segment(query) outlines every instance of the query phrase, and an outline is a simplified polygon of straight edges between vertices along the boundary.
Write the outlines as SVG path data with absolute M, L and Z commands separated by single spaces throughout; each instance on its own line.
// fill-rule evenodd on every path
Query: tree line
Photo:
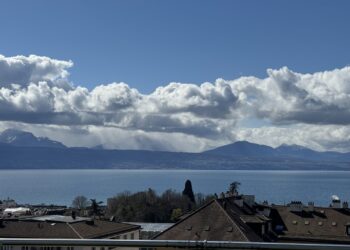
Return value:
M 120 193 L 113 197 L 108 199 L 106 208 L 102 209 L 99 205 L 103 202 L 98 202 L 94 199 L 89 200 L 84 196 L 78 196 L 72 201 L 72 206 L 77 212 L 88 211 L 89 216 L 96 216 L 108 218 L 113 218 L 113 220 L 123 222 L 175 222 L 180 219 L 184 215 L 200 207 L 215 198 L 218 198 L 218 194 L 210 195 L 205 195 L 201 193 L 194 193 L 192 187 L 191 181 L 187 180 L 183 191 L 179 192 L 169 189 L 160 194 L 158 194 L 151 188 L 147 190 L 134 193 L 127 191 Z M 235 181 L 231 183 L 226 193 L 226 194 L 233 195 L 238 195 L 238 191 L 240 183 Z M 221 192 L 220 198 L 225 198 L 225 193 Z
M 105 213 L 105 217 L 109 218 L 113 217 L 114 221 L 155 222 L 175 222 L 183 215 L 199 207 L 213 199 L 215 195 L 205 195 L 201 193 L 193 193 L 191 181 L 187 180 L 183 192 L 179 192 L 169 189 L 158 195 L 153 189 L 133 193 L 126 191 L 118 194 L 107 201 L 107 207 Z M 78 196 L 73 200 L 72 207 L 78 209 L 83 209 L 91 204 L 84 196 Z M 97 202 L 93 202 L 95 206 Z
M 179 219 L 183 215 L 201 206 L 213 198 L 213 196 L 209 196 L 198 193 L 199 194 L 193 194 L 189 196 L 186 192 L 180 193 L 170 189 L 159 195 L 152 189 L 148 189 L 147 191 L 137 192 L 138 193 L 123 192 L 108 200 L 107 215 L 112 216 L 118 221 L 131 221 L 154 222 L 173 222 Z

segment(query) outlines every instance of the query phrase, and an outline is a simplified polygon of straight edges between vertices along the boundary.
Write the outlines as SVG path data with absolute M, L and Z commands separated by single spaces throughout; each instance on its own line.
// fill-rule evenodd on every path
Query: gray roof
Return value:
M 191 240 L 226 241 L 263 241 L 260 237 L 240 219 L 239 214 L 244 212 L 233 203 L 227 203 L 226 209 L 221 200 L 215 199 L 198 209 L 163 232 L 154 237 L 154 239 L 161 240 Z M 230 199 L 224 199 L 227 201 Z
M 31 217 L 27 220 L 42 222 L 47 221 L 52 222 L 56 222 L 73 223 L 77 222 L 90 221 L 91 219 L 92 218 L 82 217 L 75 217 L 75 219 L 74 220 L 72 216 L 54 215 L 46 215 L 44 216 Z
M 22 220 L 3 220 L 0 229 L 0 238 L 59 238 L 76 239 L 80 238 L 87 239 L 108 238 L 111 236 L 120 234 L 132 231 L 139 230 L 139 226 L 100 220 L 96 220 L 92 223 L 89 223 L 82 221 L 74 223 L 45 221 Z
M 279 227 L 281 229 L 278 233 L 278 239 L 286 241 L 312 241 L 332 243 L 350 243 L 350 237 L 346 232 L 347 223 L 350 223 L 350 209 L 344 208 L 339 209 L 324 207 L 315 207 L 314 211 L 308 211 L 306 208 L 299 212 L 293 212 L 286 206 L 274 205 L 272 211 L 271 216 L 275 227 Z
M 124 222 L 126 223 L 134 225 L 137 225 L 141 227 L 141 231 L 152 232 L 162 232 L 174 225 L 174 223 L 153 223 L 135 222 Z

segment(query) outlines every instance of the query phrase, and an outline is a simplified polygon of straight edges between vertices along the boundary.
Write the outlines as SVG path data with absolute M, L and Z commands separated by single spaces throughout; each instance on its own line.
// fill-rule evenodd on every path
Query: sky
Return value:
M 32 132 L 38 136 L 45 136 L 61 141 L 69 146 L 89 146 L 102 145 L 106 148 L 121 148 L 196 152 L 240 140 L 244 140 L 276 147 L 281 144 L 296 144 L 320 150 L 350 151 L 350 67 L 350 34 L 348 30 L 350 1 L 136 1 L 25 1 L 0 1 L 0 129 L 16 128 Z

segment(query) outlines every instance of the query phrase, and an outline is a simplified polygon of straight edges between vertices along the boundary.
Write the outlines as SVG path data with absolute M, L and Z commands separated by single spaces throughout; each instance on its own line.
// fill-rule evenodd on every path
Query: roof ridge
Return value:
M 240 215 L 238 214 L 234 211 L 232 211 L 234 214 L 234 216 L 238 216 L 238 218 L 236 218 L 230 215 L 223 207 L 218 200 L 217 202 L 216 200 L 217 205 L 221 208 L 226 216 L 231 220 L 233 224 L 237 225 L 236 226 L 245 238 L 249 241 L 251 241 L 251 240 L 247 233 L 244 233 L 241 228 L 242 227 L 249 232 L 249 234 L 252 234 L 256 239 L 252 239 L 252 241 L 257 241 L 255 240 L 260 239 L 262 238 L 256 234 L 253 230 L 240 219 Z M 223 200 L 229 202 L 232 204 L 229 200 Z M 234 206 L 236 206 L 237 205 L 233 203 Z
M 160 236 L 171 229 L 179 224 L 185 220 L 189 218 L 195 214 L 208 206 L 212 203 L 216 201 L 216 199 L 213 199 L 202 206 L 198 208 L 192 212 L 190 212 L 190 214 L 184 218 L 175 223 L 171 226 L 165 230 L 161 232 L 158 234 L 157 234 L 150 239 L 154 239 Z
M 69 224 L 71 223 L 66 223 L 72 230 L 79 238 L 83 239 L 83 238 L 77 230 L 71 225 Z
M 223 212 L 236 227 L 237 229 L 238 227 L 238 229 L 246 240 L 249 241 L 248 237 L 246 235 L 236 223 L 232 218 L 227 212 L 216 199 L 215 202 Z
M 116 230 L 112 231 L 107 234 L 103 233 L 98 233 L 89 235 L 89 238 L 97 238 L 103 236 L 107 237 L 113 235 L 120 235 L 125 233 L 132 232 L 136 230 L 140 230 L 140 227 L 136 227 L 136 226 L 133 228 L 127 228 L 123 230 Z

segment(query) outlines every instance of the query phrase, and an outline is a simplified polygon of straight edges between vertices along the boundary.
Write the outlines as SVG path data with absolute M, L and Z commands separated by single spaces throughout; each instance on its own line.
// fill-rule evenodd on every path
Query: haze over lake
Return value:
M 342 171 L 233 171 L 196 170 L 0 170 L 0 198 L 4 199 L 8 197 L 15 199 L 18 203 L 24 203 L 37 204 L 41 203 L 70 205 L 75 196 L 80 195 L 106 202 L 107 198 L 126 190 L 134 192 L 151 188 L 161 193 L 167 189 L 183 190 L 184 184 L 187 178 L 192 181 L 194 192 L 199 192 L 207 194 L 224 192 L 232 181 L 238 181 L 242 184 L 240 188 L 242 193 L 255 194 L 258 201 L 267 200 L 274 203 L 287 203 L 292 200 L 300 200 L 304 202 L 314 201 L 316 205 L 329 206 L 331 195 L 336 194 L 343 200 L 350 200 L 350 181 L 350 172 Z

